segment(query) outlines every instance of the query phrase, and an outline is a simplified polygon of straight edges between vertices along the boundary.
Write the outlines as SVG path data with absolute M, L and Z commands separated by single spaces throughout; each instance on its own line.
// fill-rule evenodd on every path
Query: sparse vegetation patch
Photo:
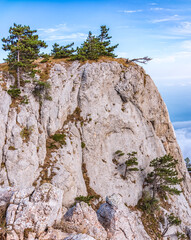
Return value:
M 7 89 L 7 93 L 13 98 L 18 98 L 19 97 L 21 93 L 20 89 L 16 88 L 16 86 L 10 86 L 10 88 L 8 91 Z
M 75 199 L 78 203 L 78 201 L 81 202 L 82 201 L 88 204 L 89 206 L 92 199 L 94 199 L 94 196 L 78 196 L 80 197 L 76 197 Z
M 30 138 L 31 133 L 32 135 L 33 127 L 31 126 L 29 127 L 24 127 L 20 133 L 20 135 L 24 142 L 28 142 Z

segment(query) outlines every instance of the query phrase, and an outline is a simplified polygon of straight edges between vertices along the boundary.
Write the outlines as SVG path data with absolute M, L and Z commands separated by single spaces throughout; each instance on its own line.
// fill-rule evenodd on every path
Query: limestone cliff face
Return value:
M 178 227 L 169 229 L 170 239 L 177 239 L 175 235 L 176 231 L 183 232 L 191 227 L 191 183 L 169 118 L 167 109 L 156 87 L 151 79 L 140 66 L 134 64 L 125 66 L 115 61 L 88 63 L 81 65 L 78 61 L 68 65 L 63 62 L 52 65 L 48 81 L 51 86 L 49 94 L 53 100 L 39 100 L 33 93 L 34 87 L 33 83 L 25 83 L 21 96 L 27 95 L 28 101 L 27 105 L 18 100 L 12 100 L 6 91 L 14 83 L 14 78 L 4 73 L 1 73 L 4 78 L 0 83 L 0 181 L 1 185 L 0 194 L 0 202 L 2 206 L 8 203 L 6 221 L 9 232 L 6 239 L 110 239 L 114 240 L 133 239 L 154 239 L 142 221 L 141 214 L 135 207 L 143 192 L 144 179 L 149 171 L 149 164 L 151 160 L 169 153 L 179 160 L 178 168 L 180 177 L 184 178 L 181 187 L 183 191 L 180 196 L 169 197 L 168 203 L 171 207 L 167 210 L 179 216 L 183 223 Z M 118 150 L 128 153 L 133 151 L 137 152 L 138 165 L 139 171 L 132 173 L 126 180 L 121 177 L 124 173 L 124 157 L 118 158 L 119 166 L 114 160 L 114 153 Z M 100 207 L 97 213 L 87 204 L 79 203 L 73 208 L 68 209 L 75 201 L 75 197 L 93 195 L 98 198 L 93 202 L 98 206 L 108 198 L 106 202 Z

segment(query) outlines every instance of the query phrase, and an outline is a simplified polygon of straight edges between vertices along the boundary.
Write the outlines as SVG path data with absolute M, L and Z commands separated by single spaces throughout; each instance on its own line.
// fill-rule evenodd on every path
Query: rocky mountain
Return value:
M 145 190 L 145 178 L 151 170 L 149 166 L 151 160 L 169 153 L 178 160 L 178 174 L 183 180 L 178 188 L 183 192 L 179 195 L 174 195 L 162 200 L 160 214 L 172 213 L 180 218 L 182 224 L 170 227 L 164 239 L 191 239 L 191 184 L 190 177 L 185 166 L 166 107 L 153 81 L 145 72 L 143 68 L 133 63 L 126 64 L 120 59 L 80 64 L 77 60 L 71 63 L 63 62 L 48 64 L 42 64 L 42 76 L 36 76 L 37 80 L 44 76 L 43 80 L 29 82 L 27 77 L 23 76 L 25 84 L 21 88 L 21 96 L 11 97 L 8 90 L 12 89 L 13 94 L 14 77 L 4 70 L 0 72 L 0 169 L 0 184 L 1 238 L 11 240 L 35 239 L 44 240 L 60 239 L 71 240 L 107 240 L 130 240 L 163 239 L 160 235 L 166 225 L 156 221 L 156 216 L 150 216 L 141 211 L 137 206 Z M 130 173 L 124 178 L 126 153 L 136 152 L 139 170 Z M 125 154 L 116 159 L 115 154 L 118 150 Z

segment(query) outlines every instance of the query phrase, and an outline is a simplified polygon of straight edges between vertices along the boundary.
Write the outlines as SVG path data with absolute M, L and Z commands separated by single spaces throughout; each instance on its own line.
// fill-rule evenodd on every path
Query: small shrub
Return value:
M 16 150 L 14 146 L 9 146 L 8 150 Z
M 119 157 L 124 155 L 126 154 L 121 151 L 121 150 L 118 150 L 114 153 Z
M 78 196 L 80 197 L 76 197 L 75 200 L 81 202 L 82 201 L 88 204 L 89 205 L 90 205 L 90 201 L 95 197 L 93 196 Z
M 170 215 L 166 215 L 167 217 L 167 222 L 165 227 L 162 233 L 162 236 L 166 236 L 165 235 L 170 227 L 174 225 L 175 226 L 177 226 L 181 224 L 181 220 L 172 213 Z
M 112 159 L 112 161 L 115 165 L 119 165 L 119 163 L 116 159 Z
M 185 234 L 181 233 L 177 231 L 176 234 L 178 240 L 184 240 L 188 239 Z
M 31 81 L 29 80 L 25 80 L 24 83 L 31 83 Z
M 7 93 L 13 98 L 18 98 L 19 97 L 21 93 L 20 89 L 19 89 L 14 86 L 9 86 L 12 88 L 8 90 Z
M 0 228 L 5 228 L 6 224 L 6 212 L 8 205 L 9 204 L 0 206 Z
M 49 61 L 49 59 L 45 58 L 43 60 L 42 59 L 40 63 L 45 63 Z
M 142 198 L 138 201 L 138 203 L 137 207 L 144 212 L 148 213 L 149 214 L 153 213 L 157 210 L 159 210 L 159 201 L 157 199 L 153 199 L 149 192 L 143 192 Z
M 21 103 L 24 104 L 28 104 L 29 102 L 29 100 L 27 96 L 25 94 L 22 98 Z
M 50 83 L 42 81 L 35 81 L 35 86 L 33 91 L 33 95 L 41 101 L 43 98 L 44 96 L 44 99 L 48 100 L 52 100 L 51 96 L 49 94 L 49 90 L 51 87 Z
M 138 165 L 137 157 L 136 159 L 135 155 L 138 153 L 133 151 L 134 152 L 128 153 L 127 154 L 128 158 L 127 159 L 123 164 L 125 164 L 125 171 L 123 175 L 119 175 L 124 179 L 126 179 L 127 175 L 127 173 L 129 173 L 134 171 L 138 171 L 140 170 L 136 167 L 134 167 Z M 111 161 L 117 165 L 118 165 L 118 163 L 117 159 L 125 155 L 126 154 L 121 151 L 122 150 L 117 150 L 114 154 L 115 158 Z
M 21 138 L 26 142 L 28 142 L 30 138 L 30 136 L 33 130 L 32 126 L 28 127 L 24 127 L 20 133 Z
M 81 142 L 81 147 L 82 149 L 86 147 L 84 146 L 86 146 L 84 142 Z
M 57 149 L 58 148 L 55 144 L 51 143 L 50 142 L 47 146 L 47 148 L 52 149 Z
M 66 136 L 66 135 L 62 133 L 63 134 L 59 133 L 54 134 L 51 138 L 55 141 L 58 142 L 62 145 L 66 145 L 66 140 L 65 142 Z
M 45 99 L 49 101 L 52 101 L 52 97 L 49 95 L 45 95 Z
M 41 56 L 43 58 L 40 63 L 45 63 L 49 61 L 50 57 L 50 55 L 48 54 L 42 53 Z
M 133 152 L 131 153 L 127 153 L 128 157 L 128 158 L 125 163 L 126 166 L 124 176 L 126 179 L 127 172 L 138 171 L 140 170 L 136 167 L 133 167 L 138 165 L 137 157 L 136 159 L 135 155 L 137 154 L 137 152 Z

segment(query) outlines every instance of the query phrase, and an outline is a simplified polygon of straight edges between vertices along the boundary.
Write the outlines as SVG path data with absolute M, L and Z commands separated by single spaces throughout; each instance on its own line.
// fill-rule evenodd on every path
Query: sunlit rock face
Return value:
M 169 153 L 173 155 L 179 162 L 178 166 L 179 176 L 184 178 L 181 186 L 183 191 L 180 196 L 172 197 L 168 199 L 172 211 L 182 219 L 181 225 L 172 231 L 184 231 L 186 227 L 191 229 L 191 219 L 190 198 L 191 184 L 168 114 L 166 107 L 154 83 L 141 67 L 135 64 L 125 65 L 114 61 L 98 62 L 81 64 L 77 61 L 70 64 L 62 62 L 52 65 L 47 82 L 52 86 L 48 91 L 49 99 L 35 97 L 33 93 L 34 89 L 34 83 L 26 83 L 22 90 L 21 96 L 27 95 L 28 103 L 17 102 L 9 96 L 6 90 L 13 84 L 14 78 L 6 74 L 4 82 L 0 82 L 0 159 L 1 166 L 0 177 L 1 190 L 0 194 L 1 206 L 8 205 L 6 219 L 9 232 L 7 239 L 40 239 L 112 239 L 120 240 L 127 239 L 151 239 L 141 220 L 141 214 L 135 207 L 142 195 L 145 177 L 150 170 L 149 164 L 151 160 Z M 89 206 L 77 205 L 76 209 L 68 222 L 65 214 L 74 203 L 77 196 L 96 195 L 97 209 L 93 209 Z M 138 165 L 139 171 L 133 172 L 124 180 L 126 153 L 137 152 Z M 116 160 L 115 152 L 119 150 L 125 154 Z M 83 229 L 81 225 L 83 216 L 87 223 Z M 95 211 L 99 208 L 97 216 Z M 108 195 L 108 201 L 104 202 Z

